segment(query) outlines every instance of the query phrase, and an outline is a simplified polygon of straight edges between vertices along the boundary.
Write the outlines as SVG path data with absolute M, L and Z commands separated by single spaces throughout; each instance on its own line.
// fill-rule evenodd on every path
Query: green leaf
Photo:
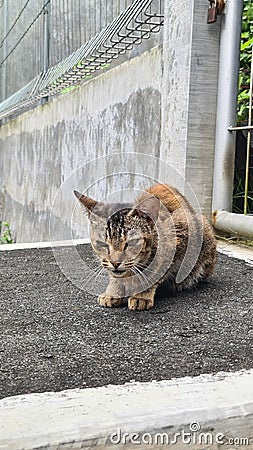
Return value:
M 241 51 L 242 51 L 248 48 L 249 46 L 250 48 L 253 43 L 253 38 L 250 39 L 245 42 L 241 44 Z
M 0 236 L 0 244 L 12 244 L 14 241 L 10 228 L 10 226 L 8 222 L 4 221 L 2 224 L 4 228 Z
M 61 94 L 66 93 L 67 93 L 76 89 L 78 87 L 76 86 L 70 86 L 68 87 L 67 87 L 61 90 Z

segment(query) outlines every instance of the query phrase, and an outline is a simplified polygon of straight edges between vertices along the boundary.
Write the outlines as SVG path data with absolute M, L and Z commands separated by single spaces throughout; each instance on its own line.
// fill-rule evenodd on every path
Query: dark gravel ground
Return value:
M 185 292 L 170 299 L 157 300 L 154 309 L 144 312 L 129 311 L 126 305 L 116 309 L 106 309 L 99 306 L 95 297 L 77 289 L 59 270 L 51 249 L 33 249 L 0 252 L 0 397 L 35 392 L 56 391 L 72 388 L 94 387 L 109 384 L 120 384 L 131 381 L 150 381 L 222 371 L 234 371 L 253 367 L 253 307 L 252 280 L 253 268 L 241 261 L 219 255 L 216 272 L 210 282 L 201 284 L 196 291 Z M 83 246 L 79 248 L 86 258 L 91 259 L 90 246 Z M 63 252 L 68 256 L 68 248 L 62 248 Z

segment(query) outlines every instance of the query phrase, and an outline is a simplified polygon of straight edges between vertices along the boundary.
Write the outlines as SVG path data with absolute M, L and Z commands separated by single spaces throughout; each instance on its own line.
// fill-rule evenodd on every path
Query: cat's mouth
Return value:
M 112 273 L 117 276 L 119 276 L 123 275 L 126 271 L 126 269 L 111 269 Z

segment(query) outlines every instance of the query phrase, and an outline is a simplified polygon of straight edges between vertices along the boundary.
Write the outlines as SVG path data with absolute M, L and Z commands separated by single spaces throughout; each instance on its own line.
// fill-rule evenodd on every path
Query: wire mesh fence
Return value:
M 132 50 L 134 46 L 158 34 L 163 24 L 163 0 L 88 0 L 84 2 L 79 0 L 2 0 L 0 4 L 1 11 L 0 20 L 0 62 L 1 92 L 0 118 L 7 117 L 21 107 L 26 107 L 36 102 L 40 99 L 60 92 L 67 87 L 76 83 L 109 64 L 120 55 Z M 154 45 L 159 43 L 159 38 L 154 40 Z
M 31 0 L 16 0 L 16 2 L 3 0 L 0 17 L 1 24 L 0 29 L 0 50 L 1 100 L 6 98 L 33 78 L 43 70 L 43 10 L 42 6 L 47 2 L 45 0 L 41 7 L 41 2 L 34 2 Z

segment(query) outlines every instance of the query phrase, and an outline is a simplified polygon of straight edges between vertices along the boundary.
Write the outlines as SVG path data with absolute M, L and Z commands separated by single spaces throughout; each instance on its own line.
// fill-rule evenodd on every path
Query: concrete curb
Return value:
M 247 264 L 252 265 L 253 265 L 253 247 L 248 247 L 241 245 L 239 245 L 228 243 L 224 241 L 218 241 L 218 252 L 219 252 L 228 256 L 228 257 L 232 257 L 237 259 L 244 260 Z
M 222 373 L 214 375 L 203 375 L 193 378 L 188 377 L 166 381 L 147 383 L 131 383 L 121 386 L 111 386 L 78 390 L 71 390 L 54 393 L 33 394 L 6 398 L 0 401 L 0 450 L 10 449 L 14 450 L 41 448 L 45 449 L 110 448 L 161 448 L 170 443 L 175 448 L 211 448 L 202 446 L 206 443 L 212 444 L 212 448 L 217 448 L 221 445 L 229 444 L 229 448 L 238 448 L 238 443 L 247 444 L 247 448 L 253 448 L 253 393 L 250 388 L 253 384 L 253 370 L 230 374 Z M 155 444 L 160 443 L 164 440 L 162 447 Z
M 9 251 L 22 249 L 45 248 L 58 247 L 65 246 L 78 245 L 90 243 L 90 239 L 87 238 L 85 239 L 65 240 L 61 241 L 55 241 L 49 242 L 51 241 L 41 242 L 22 243 L 8 244 L 4 244 L 0 245 L 0 251 L 4 251 L 8 250 Z
M 175 449 L 217 449 L 222 447 L 232 449 L 253 449 L 253 370 L 233 373 L 219 373 L 215 375 L 203 375 L 193 378 L 189 377 L 150 383 L 131 383 L 121 386 L 109 386 L 94 388 L 69 390 L 56 393 L 31 394 L 11 397 L 0 400 L 0 450 L 62 449 L 101 448 L 116 449 L 155 448 L 161 449 L 170 446 Z M 253 250 L 219 241 L 218 250 L 228 256 L 245 260 L 247 264 L 253 265 Z M 52 247 L 51 243 L 1 245 L 0 250 L 16 250 L 22 248 L 31 248 Z M 89 240 L 53 242 L 53 246 L 76 245 L 89 242 Z

